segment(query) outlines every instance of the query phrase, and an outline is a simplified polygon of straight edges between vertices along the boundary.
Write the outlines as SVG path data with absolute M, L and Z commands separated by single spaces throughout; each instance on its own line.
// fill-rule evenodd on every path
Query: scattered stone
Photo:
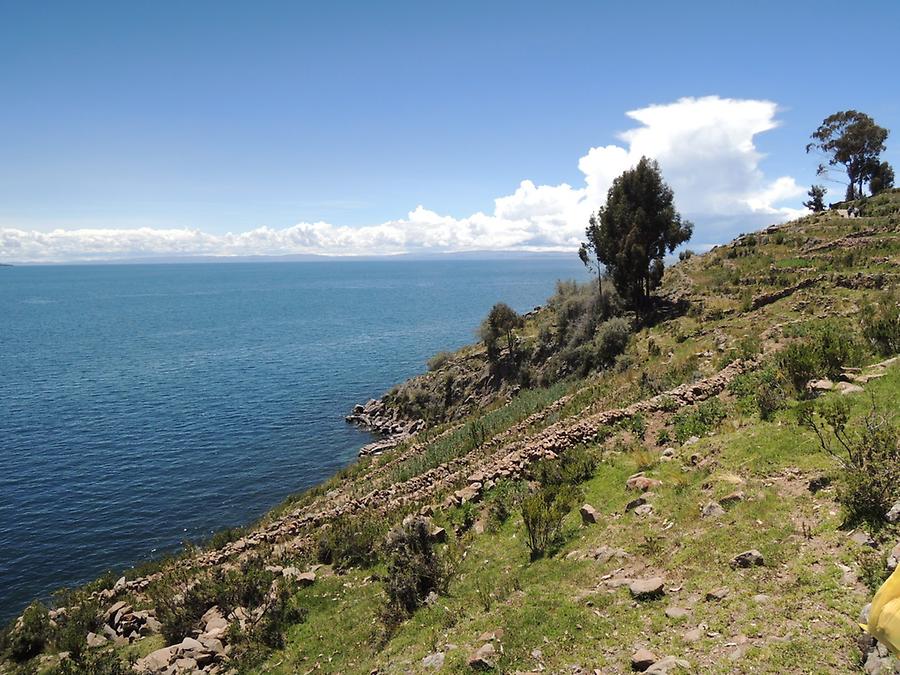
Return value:
M 639 516 L 647 516 L 653 513 L 653 508 L 652 504 L 646 503 L 635 508 L 634 513 Z
M 889 553 L 887 559 L 887 567 L 889 571 L 893 572 L 900 564 L 900 540 Z
M 634 499 L 627 503 L 625 507 L 625 511 L 627 512 L 635 509 L 648 503 L 644 496 L 642 496 Z
M 723 506 L 730 506 L 734 504 L 742 501 L 745 499 L 745 495 L 743 491 L 735 491 L 723 497 L 719 500 L 719 504 Z
M 830 391 L 835 388 L 834 382 L 826 378 L 824 379 L 813 380 L 807 383 L 807 390 L 813 393 L 817 393 L 826 391 Z
M 106 637 L 89 632 L 86 639 L 87 645 L 90 647 L 101 647 L 107 644 L 108 641 Z
M 850 540 L 859 545 L 875 548 L 877 545 L 874 539 L 867 533 L 861 530 L 856 530 L 849 536 Z
M 468 660 L 469 667 L 481 670 L 489 670 L 494 668 L 496 651 L 492 643 L 488 642 L 471 654 Z
M 441 527 L 435 527 L 430 531 L 430 536 L 432 541 L 438 543 L 445 543 L 447 540 L 447 533 L 445 528 Z
M 668 618 L 675 619 L 681 619 L 687 617 L 690 613 L 688 609 L 672 606 L 665 609 L 665 614 Z
M 640 672 L 644 672 L 651 666 L 658 661 L 658 657 L 647 649 L 639 649 L 631 655 L 631 667 L 633 671 Z
M 752 599 L 756 604 L 768 604 L 770 601 L 770 596 L 763 594 L 755 594 Z
M 898 501 L 889 510 L 886 515 L 886 519 L 891 523 L 895 523 L 900 522 L 900 501 Z
M 764 565 L 764 557 L 758 550 L 748 550 L 734 557 L 731 562 L 732 567 L 739 568 L 749 568 L 755 566 L 760 566 Z
M 685 642 L 692 643 L 697 642 L 703 638 L 703 632 L 701 628 L 696 628 L 685 632 L 682 637 Z
M 664 581 L 662 577 L 653 577 L 649 578 L 635 580 L 629 585 L 629 589 L 633 597 L 638 600 L 647 600 L 656 598 L 664 595 Z
M 583 524 L 587 525 L 590 524 L 596 524 L 599 519 L 599 513 L 589 504 L 585 503 L 580 509 L 580 513 Z
M 729 595 L 730 591 L 727 587 L 720 587 L 707 592 L 706 595 L 706 600 L 711 602 L 716 601 L 720 601 L 724 599 Z
M 706 518 L 717 518 L 725 515 L 726 512 L 718 502 L 711 501 L 701 509 L 701 517 Z
M 647 477 L 641 472 L 630 477 L 626 482 L 627 489 L 644 492 L 662 485 L 660 480 Z
M 445 655 L 443 652 L 437 652 L 428 655 L 422 659 L 422 666 L 427 669 L 431 669 L 438 670 L 444 665 Z
M 861 386 L 847 382 L 840 382 L 835 385 L 835 390 L 840 392 L 841 395 L 845 395 L 863 392 L 865 390 Z
M 699 442 L 699 440 L 700 440 L 698 436 L 691 436 L 683 443 L 683 447 L 688 447 L 695 444 Z
M 690 670 L 690 663 L 686 660 L 677 658 L 673 656 L 667 656 L 655 663 L 643 672 L 662 675 L 679 670 Z
M 496 640 L 501 640 L 504 634 L 504 629 L 495 629 L 493 630 L 484 632 L 479 636 L 478 641 L 483 642 L 490 642 Z

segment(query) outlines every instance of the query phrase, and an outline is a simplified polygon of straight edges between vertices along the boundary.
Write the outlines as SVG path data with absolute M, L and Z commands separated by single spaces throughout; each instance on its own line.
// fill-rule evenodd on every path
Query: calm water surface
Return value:
M 585 277 L 575 256 L 569 259 L 416 262 L 408 261 L 84 266 L 0 268 L 0 618 L 9 618 L 31 599 L 178 548 L 181 541 L 203 539 L 222 527 L 248 523 L 289 495 L 317 483 L 354 459 L 358 448 L 370 438 L 342 421 L 350 408 L 418 372 L 432 353 L 472 342 L 474 328 L 495 301 L 503 300 L 522 312 L 546 300 L 556 279 Z

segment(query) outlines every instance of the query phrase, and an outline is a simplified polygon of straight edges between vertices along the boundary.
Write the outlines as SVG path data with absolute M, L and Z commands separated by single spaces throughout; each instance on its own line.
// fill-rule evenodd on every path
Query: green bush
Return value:
M 25 610 L 21 616 L 9 629 L 4 641 L 6 654 L 15 661 L 21 662 L 29 660 L 40 653 L 51 638 L 51 627 L 47 608 L 39 602 L 33 602 Z
M 82 591 L 71 591 L 59 598 L 59 605 L 68 608 L 65 616 L 57 619 L 59 625 L 54 640 L 56 649 L 61 652 L 68 652 L 73 659 L 79 657 L 86 649 L 86 637 L 89 632 L 96 632 L 100 625 L 100 608 L 98 602 Z
M 435 371 L 439 370 L 448 363 L 449 363 L 453 356 L 451 352 L 445 351 L 441 351 L 430 358 L 427 362 L 427 367 L 429 371 Z
M 749 414 L 758 413 L 761 419 L 766 420 L 770 419 L 774 413 L 785 407 L 787 398 L 786 389 L 787 384 L 780 370 L 770 365 L 759 370 L 745 373 L 738 376 L 729 384 L 729 391 L 737 398 L 739 409 L 744 413 Z
M 531 559 L 534 560 L 543 555 L 560 542 L 563 520 L 582 497 L 580 489 L 572 485 L 556 485 L 549 487 L 545 487 L 524 498 L 522 505 L 522 512 Z
M 862 330 L 865 339 L 877 353 L 886 356 L 900 353 L 900 299 L 897 292 L 881 294 L 876 301 L 863 309 Z
M 77 656 L 70 655 L 70 657 L 62 660 L 50 673 L 50 675 L 133 675 L 134 672 L 130 665 L 118 658 L 114 651 L 93 651 L 81 653 Z
M 824 321 L 811 328 L 800 341 L 792 343 L 779 354 L 777 363 L 785 379 L 790 383 L 797 394 L 803 396 L 806 392 L 806 384 L 811 380 L 821 377 L 835 378 L 842 373 L 842 366 L 858 366 L 864 357 L 864 349 L 854 332 L 834 321 Z
M 332 521 L 330 525 L 321 532 L 317 540 L 317 559 L 320 563 L 333 565 L 336 570 L 340 571 L 355 567 L 366 568 L 377 562 L 379 546 L 385 531 L 383 524 L 377 518 L 362 516 L 356 517 L 342 516 Z
M 491 490 L 486 499 L 486 503 L 489 521 L 493 524 L 501 525 L 519 508 L 524 497 L 527 493 L 527 486 L 521 481 L 516 481 L 508 479 L 503 479 Z
M 532 468 L 532 475 L 543 487 L 551 487 L 565 485 L 574 485 L 590 479 L 594 474 L 597 464 L 597 457 L 592 451 L 583 446 L 577 446 L 562 453 L 558 459 L 540 461 Z
M 885 525 L 887 512 L 900 496 L 900 434 L 895 422 L 874 407 L 863 419 L 851 420 L 849 403 L 842 398 L 830 397 L 821 402 L 803 404 L 797 411 L 799 424 L 815 432 L 821 448 L 837 460 L 840 468 L 837 482 L 837 498 L 843 507 L 848 525 L 866 524 L 875 529 Z
M 727 415 L 725 408 L 721 401 L 714 397 L 674 415 L 673 420 L 675 439 L 682 444 L 692 436 L 702 437 L 717 427 Z
M 382 621 L 389 630 L 396 626 L 423 604 L 429 593 L 442 590 L 445 579 L 444 566 L 435 549 L 430 534 L 428 522 L 422 518 L 414 518 L 389 532 L 384 547 L 388 557 L 387 574 L 384 582 L 387 599 L 381 615 Z

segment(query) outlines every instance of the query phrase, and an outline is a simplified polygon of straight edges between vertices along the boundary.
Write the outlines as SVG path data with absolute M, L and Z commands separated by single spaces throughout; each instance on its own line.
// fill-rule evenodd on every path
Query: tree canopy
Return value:
M 827 191 L 825 187 L 821 185 L 812 185 L 807 194 L 810 200 L 803 202 L 803 206 L 816 213 L 824 211 L 825 209 L 824 197 Z
M 615 179 L 608 193 L 606 205 L 591 217 L 586 232 L 586 239 L 579 252 L 582 261 L 589 265 L 592 257 L 606 268 L 620 294 L 634 305 L 642 305 L 650 294 L 661 282 L 664 269 L 663 256 L 691 238 L 693 226 L 675 210 L 673 192 L 663 179 L 658 164 L 643 156 L 636 166 Z
M 822 123 L 811 136 L 812 141 L 806 147 L 807 154 L 815 149 L 828 157 L 828 165 L 820 164 L 818 170 L 819 175 L 826 175 L 831 167 L 839 165 L 843 166 L 848 177 L 847 200 L 864 196 L 864 187 L 880 169 L 879 154 L 885 150 L 885 142 L 889 134 L 888 130 L 876 124 L 873 118 L 866 114 L 853 110 L 848 110 L 835 113 L 824 119 Z
M 506 337 L 510 358 L 515 360 L 515 351 L 514 330 L 524 325 L 524 318 L 505 303 L 498 302 L 491 309 L 480 329 L 480 335 L 486 346 L 489 360 L 493 362 L 497 361 L 499 357 L 499 351 L 497 345 L 498 338 L 502 336 Z

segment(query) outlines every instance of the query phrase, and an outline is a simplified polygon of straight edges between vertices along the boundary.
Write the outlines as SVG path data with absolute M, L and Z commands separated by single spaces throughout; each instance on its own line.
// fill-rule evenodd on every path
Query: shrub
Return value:
M 51 671 L 51 675 L 133 675 L 134 671 L 128 664 L 118 658 L 114 651 L 94 651 L 81 653 L 77 656 L 72 655 L 68 658 L 63 660 Z
M 552 460 L 543 460 L 535 465 L 532 472 L 533 477 L 544 487 L 549 487 L 578 484 L 592 477 L 597 466 L 597 458 L 594 453 L 583 446 L 577 446 L 562 453 L 558 459 Z
M 507 479 L 503 479 L 491 490 L 486 500 L 489 521 L 496 524 L 503 524 L 515 510 L 519 508 L 524 497 L 527 493 L 527 486 L 521 481 L 515 481 Z
M 51 631 L 49 617 L 47 608 L 39 602 L 33 602 L 25 610 L 21 616 L 13 625 L 6 636 L 6 651 L 13 660 L 21 662 L 29 660 L 41 652 L 49 640 Z
M 439 370 L 447 364 L 452 359 L 452 353 L 445 351 L 441 351 L 430 358 L 427 362 L 427 367 L 429 371 L 435 371 Z
M 100 625 L 99 614 L 99 606 L 96 600 L 91 599 L 87 593 L 79 591 L 73 591 L 63 595 L 59 601 L 61 606 L 68 608 L 65 616 L 57 619 L 59 624 L 54 641 L 56 649 L 60 651 L 68 652 L 72 658 L 78 658 L 85 650 L 87 633 L 96 631 Z
M 428 594 L 441 589 L 445 579 L 443 565 L 434 548 L 430 535 L 428 522 L 422 518 L 414 518 L 389 532 L 384 547 L 388 557 L 387 573 L 385 583 L 387 601 L 382 613 L 382 620 L 389 628 L 397 625 L 423 604 Z
M 849 404 L 843 399 L 831 397 L 820 403 L 802 405 L 798 410 L 798 422 L 814 432 L 822 449 L 837 460 L 841 470 L 837 482 L 837 499 L 844 508 L 847 524 L 854 525 L 862 522 L 876 529 L 884 524 L 887 512 L 900 496 L 900 434 L 895 424 L 873 406 L 863 420 L 851 420 Z
M 594 339 L 595 352 L 599 365 L 610 365 L 618 355 L 624 352 L 632 333 L 632 329 L 629 321 L 621 317 L 615 317 L 601 324 Z
M 678 413 L 673 418 L 675 437 L 679 443 L 683 443 L 693 436 L 702 437 L 715 428 L 727 416 L 723 403 L 717 398 L 711 398 L 698 405 Z
M 738 400 L 738 405 L 742 412 L 749 414 L 758 413 L 763 420 L 768 420 L 776 411 L 781 409 L 785 406 L 787 397 L 785 389 L 787 384 L 780 370 L 771 366 L 759 370 L 742 374 L 735 378 L 729 385 L 729 390 Z
M 342 516 L 332 521 L 330 525 L 320 533 L 317 542 L 317 559 L 320 563 L 333 565 L 339 571 L 355 567 L 368 567 L 377 560 L 379 544 L 384 534 L 384 527 L 376 518 Z
M 900 352 L 900 301 L 896 292 L 881 294 L 875 303 L 869 305 L 863 309 L 862 331 L 865 339 L 878 354 L 889 356 Z
M 558 485 L 542 488 L 535 493 L 527 496 L 522 503 L 522 513 L 527 535 L 527 544 L 533 561 L 545 553 L 558 543 L 561 536 L 563 520 L 581 498 L 581 491 L 573 485 Z
M 802 396 L 806 393 L 806 385 L 809 381 L 818 377 L 834 378 L 841 374 L 843 366 L 854 366 L 860 364 L 864 355 L 863 347 L 854 333 L 835 321 L 824 321 L 811 328 L 802 339 L 789 345 L 779 356 L 777 362 L 786 380 L 791 383 L 796 393 Z

